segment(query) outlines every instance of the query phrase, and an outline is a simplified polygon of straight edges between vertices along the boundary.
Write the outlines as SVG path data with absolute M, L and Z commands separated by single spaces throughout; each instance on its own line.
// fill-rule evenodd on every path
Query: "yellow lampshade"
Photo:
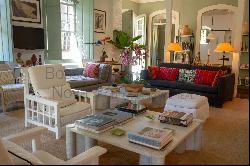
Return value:
M 167 52 L 168 51 L 178 52 L 183 51 L 179 43 L 170 43 L 167 48 Z
M 234 52 L 234 48 L 232 47 L 230 43 L 219 43 L 216 48 L 215 51 L 216 52 Z

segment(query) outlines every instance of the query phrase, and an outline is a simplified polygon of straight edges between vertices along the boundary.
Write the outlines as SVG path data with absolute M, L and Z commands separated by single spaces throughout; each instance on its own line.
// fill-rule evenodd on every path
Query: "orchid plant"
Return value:
M 114 41 L 112 40 L 106 41 L 111 44 L 112 44 L 117 48 L 122 50 L 120 55 L 123 66 L 136 65 L 139 63 L 148 56 L 148 51 L 145 45 L 141 45 L 136 43 L 134 43 L 142 37 L 143 36 L 131 37 L 126 33 L 121 31 L 115 30 L 113 31 L 114 37 Z M 131 53 L 134 52 L 134 54 Z

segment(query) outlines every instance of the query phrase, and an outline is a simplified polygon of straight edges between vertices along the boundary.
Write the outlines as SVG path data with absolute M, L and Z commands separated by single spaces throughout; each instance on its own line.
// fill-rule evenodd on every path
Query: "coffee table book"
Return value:
M 174 111 L 166 111 L 168 112 L 163 112 L 163 113 L 159 115 L 158 119 L 159 119 L 161 123 L 165 123 L 175 125 L 187 127 L 191 122 L 192 124 L 193 118 L 193 114 L 191 113 L 180 112 Z
M 131 142 L 139 144 L 159 150 L 166 146 L 167 144 L 173 140 L 173 130 L 165 129 L 161 129 L 149 127 L 144 127 L 143 129 L 138 132 L 128 132 L 128 140 Z

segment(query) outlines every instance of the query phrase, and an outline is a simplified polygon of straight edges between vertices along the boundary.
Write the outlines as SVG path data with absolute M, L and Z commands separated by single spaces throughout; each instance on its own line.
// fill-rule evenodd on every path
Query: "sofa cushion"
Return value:
M 195 84 L 200 84 L 212 86 L 213 83 L 215 79 L 215 75 L 216 76 L 218 71 L 214 71 L 204 70 L 197 69 L 196 71 L 195 82 L 194 80 Z
M 100 64 L 99 69 L 99 78 L 102 80 L 107 81 L 108 80 L 111 68 L 111 65 L 107 64 Z
M 178 81 L 187 82 L 193 83 L 194 81 L 195 76 L 196 74 L 195 70 L 180 69 L 179 72 L 179 74 Z
M 157 66 L 148 66 L 148 77 L 150 80 L 154 80 L 158 78 L 159 72 L 159 67 Z
M 176 88 L 176 81 L 172 81 L 162 80 L 150 80 L 146 81 L 152 86 L 155 86 L 167 88 Z
M 7 84 L 13 84 L 14 82 L 14 78 L 13 71 L 11 70 L 7 70 L 9 71 L 0 71 L 0 85 Z
M 216 87 L 218 83 L 218 78 L 222 76 L 227 74 L 227 71 L 219 70 L 216 75 L 214 80 L 212 84 L 212 87 Z
M 99 76 L 99 68 L 100 64 L 98 63 L 87 63 L 83 74 L 85 77 L 96 78 Z
M 176 83 L 176 87 L 179 89 L 193 91 L 199 92 L 212 93 L 217 93 L 218 89 L 217 91 L 217 87 L 208 86 L 208 85 L 197 84 L 185 82 L 181 82 L 177 81 Z
M 161 80 L 176 81 L 177 78 L 179 73 L 179 69 L 175 68 L 172 68 L 160 67 L 159 74 L 159 76 Z

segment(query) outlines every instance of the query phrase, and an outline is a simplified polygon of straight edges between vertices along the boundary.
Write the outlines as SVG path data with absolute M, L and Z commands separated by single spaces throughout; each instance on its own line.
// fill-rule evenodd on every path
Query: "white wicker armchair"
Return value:
M 24 85 L 22 84 L 15 84 L 15 79 L 13 70 L 7 65 L 9 64 L 0 64 L 0 94 L 2 105 L 3 112 L 6 112 L 7 108 L 9 105 L 19 101 L 24 101 Z
M 64 161 L 58 158 L 43 150 L 41 145 L 43 144 L 41 136 L 47 132 L 47 129 L 43 127 L 37 127 L 22 132 L 17 134 L 12 135 L 4 138 L 1 140 L 0 138 L 0 165 L 27 165 L 98 165 L 100 156 L 107 152 L 107 149 L 97 146 L 96 146 L 86 151 L 67 161 Z M 32 153 L 22 147 L 28 141 L 32 146 Z
M 22 68 L 22 72 L 25 85 L 24 92 L 25 102 L 25 125 L 27 128 L 29 124 L 33 124 L 39 126 L 43 126 L 56 133 L 56 139 L 60 139 L 61 135 L 65 134 L 65 126 L 70 123 L 73 123 L 75 120 L 92 113 L 91 106 L 90 104 L 86 102 L 88 97 L 88 93 L 83 91 L 71 90 L 70 85 L 66 81 L 64 70 L 64 67 L 59 64 L 57 65 L 47 65 L 37 66 L 26 68 Z M 75 94 L 79 95 L 79 102 L 75 98 Z M 82 96 L 85 102 L 81 102 Z M 33 89 L 33 92 L 30 90 Z

